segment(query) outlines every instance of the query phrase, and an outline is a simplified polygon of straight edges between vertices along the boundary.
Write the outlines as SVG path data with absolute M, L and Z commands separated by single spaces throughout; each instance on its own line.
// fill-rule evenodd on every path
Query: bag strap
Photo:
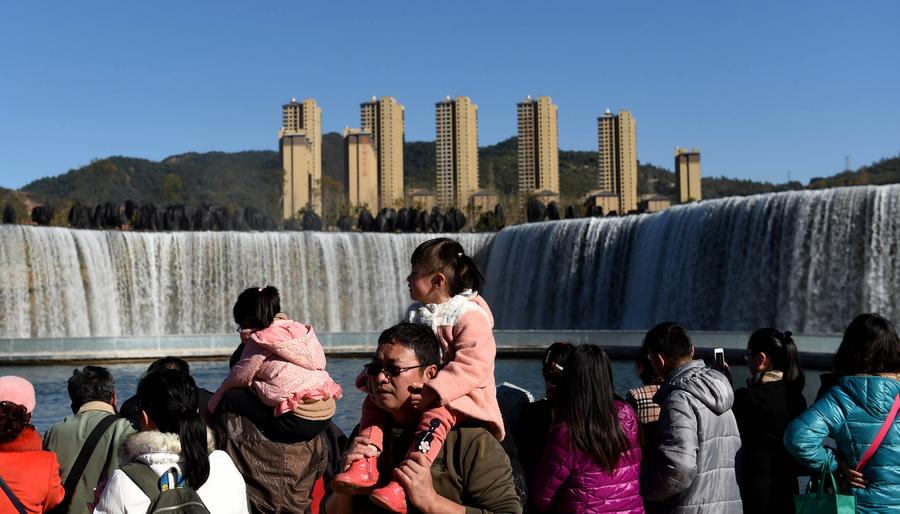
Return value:
M 64 485 L 65 495 L 63 500 L 58 507 L 55 507 L 51 512 L 58 513 L 65 513 L 69 511 L 75 490 L 98 443 L 109 427 L 120 418 L 116 415 L 110 414 L 101 419 L 90 433 L 75 460 L 70 470 L 67 475 Z
M 10 488 L 1 475 L 0 478 L 0 486 L 6 494 L 16 510 L 17 510 L 19 514 L 27 514 L 27 510 L 20 501 Z
M 142 491 L 146 496 L 150 499 L 151 503 L 158 497 L 161 491 L 159 489 L 159 478 L 154 470 L 147 464 L 137 462 L 134 462 L 124 465 L 120 468 Z
M 854 469 L 859 472 L 863 469 L 871 458 L 876 452 L 890 429 L 900 409 L 900 392 L 895 398 L 887 417 L 879 432 Z

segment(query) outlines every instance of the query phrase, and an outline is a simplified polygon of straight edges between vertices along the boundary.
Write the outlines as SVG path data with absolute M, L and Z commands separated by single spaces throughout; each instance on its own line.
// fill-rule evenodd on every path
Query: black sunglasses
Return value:
M 388 379 L 395 377 L 404 372 L 415 369 L 424 367 L 428 365 L 421 365 L 405 367 L 401 367 L 394 365 L 388 365 L 386 366 L 379 363 L 373 363 L 375 362 L 364 365 L 366 374 L 373 377 L 383 372 Z

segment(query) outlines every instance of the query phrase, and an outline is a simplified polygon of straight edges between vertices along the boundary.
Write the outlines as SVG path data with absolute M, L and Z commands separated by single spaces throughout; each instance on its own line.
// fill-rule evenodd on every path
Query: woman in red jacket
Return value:
M 14 376 L 2 376 L 0 380 L 0 513 L 23 513 L 38 514 L 48 511 L 62 501 L 64 492 L 59 473 L 59 466 L 55 453 L 41 450 L 42 440 L 40 435 L 30 423 L 35 401 L 35 395 L 33 385 L 23 378 Z
M 643 514 L 644 510 L 640 492 L 640 474 L 641 450 L 638 441 L 638 427 L 637 416 L 632 408 L 615 396 L 613 386 L 611 362 L 603 350 L 594 345 L 581 345 L 570 353 L 556 397 L 556 414 L 555 421 L 532 483 L 530 498 L 534 506 L 543 512 L 592 513 L 615 512 L 633 514 Z

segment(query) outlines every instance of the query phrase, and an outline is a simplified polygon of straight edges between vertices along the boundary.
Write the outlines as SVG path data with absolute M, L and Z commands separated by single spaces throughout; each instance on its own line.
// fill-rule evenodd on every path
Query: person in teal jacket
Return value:
M 812 470 L 819 470 L 828 459 L 833 472 L 840 466 L 849 480 L 857 500 L 857 512 L 868 514 L 891 512 L 900 512 L 900 416 L 896 419 L 877 451 L 859 475 L 853 470 L 880 430 L 900 389 L 900 340 L 890 321 L 876 314 L 861 314 L 851 322 L 834 357 L 833 366 L 839 378 L 837 384 L 789 425 L 784 436 L 785 447 L 801 463 Z M 834 438 L 837 448 L 836 452 L 822 445 L 826 437 Z

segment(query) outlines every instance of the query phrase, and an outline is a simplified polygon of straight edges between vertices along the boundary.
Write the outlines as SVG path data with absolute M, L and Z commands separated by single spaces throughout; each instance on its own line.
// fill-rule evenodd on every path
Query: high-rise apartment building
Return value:
M 600 190 L 616 194 L 619 200 L 618 205 L 618 214 L 625 214 L 638 208 L 637 187 L 636 128 L 635 121 L 628 110 L 620 110 L 618 115 L 613 115 L 608 108 L 602 117 L 598 117 L 598 138 L 600 175 L 599 180 Z
M 675 154 L 676 194 L 677 203 L 686 203 L 694 201 L 698 201 L 702 199 L 700 162 L 700 152 L 698 148 L 686 149 L 675 147 Z
M 350 206 L 368 206 L 370 213 L 379 211 L 378 186 L 378 173 L 377 158 L 372 134 L 356 128 L 344 128 L 345 182 L 348 194 L 348 202 Z
M 371 205 L 376 209 L 401 206 L 404 200 L 403 161 L 404 129 L 404 108 L 394 97 L 383 97 L 378 100 L 374 96 L 370 102 L 361 103 L 361 129 L 371 135 L 377 157 L 378 204 Z
M 477 106 L 467 97 L 459 97 L 452 99 L 448 96 L 445 100 L 436 103 L 436 112 L 437 202 L 442 207 L 454 207 L 465 212 L 471 197 L 478 189 Z
M 535 192 L 550 191 L 559 194 L 559 169 L 558 146 L 557 107 L 548 96 L 541 96 L 535 101 L 529 96 L 522 102 L 518 104 L 517 113 L 518 139 L 518 177 L 519 191 L 522 196 Z
M 299 210 L 309 207 L 322 214 L 322 201 L 320 192 L 322 173 L 321 134 L 322 114 L 314 99 L 306 99 L 300 102 L 292 98 L 290 103 L 283 105 L 283 123 L 279 133 L 279 146 L 284 176 L 282 202 L 284 219 L 296 217 Z

